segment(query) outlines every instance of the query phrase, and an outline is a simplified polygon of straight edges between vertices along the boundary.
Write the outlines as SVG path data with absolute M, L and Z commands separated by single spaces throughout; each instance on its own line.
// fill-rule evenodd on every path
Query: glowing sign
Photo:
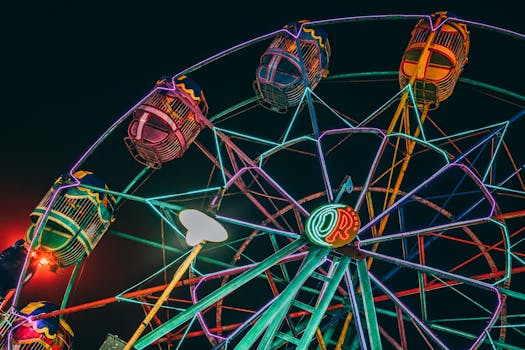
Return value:
M 347 244 L 353 240 L 357 234 L 360 227 L 360 220 L 357 214 L 351 207 L 341 204 L 327 204 L 315 209 L 311 214 L 306 221 L 305 233 L 312 243 L 320 246 L 329 247 L 340 247 Z

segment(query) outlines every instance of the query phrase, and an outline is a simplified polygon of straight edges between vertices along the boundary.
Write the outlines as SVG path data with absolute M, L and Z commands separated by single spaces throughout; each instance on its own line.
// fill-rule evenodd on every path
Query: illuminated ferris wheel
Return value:
M 103 318 L 105 306 L 115 302 L 141 314 L 127 334 L 108 332 L 99 349 L 399 349 L 520 348 L 525 342 L 525 316 L 523 226 L 525 187 L 523 180 L 523 153 L 517 142 L 525 97 L 519 93 L 466 75 L 474 48 L 474 35 L 487 31 L 520 47 L 525 35 L 437 12 L 431 15 L 384 15 L 295 22 L 219 53 L 171 77 L 161 77 L 150 92 L 106 130 L 65 175 L 59 177 L 30 216 L 32 220 L 25 237 L 2 255 L 3 275 L 15 274 L 3 288 L 3 319 L 0 325 L 0 349 L 70 349 L 76 328 L 67 318 L 95 308 Z M 80 269 L 92 261 L 86 259 L 108 234 L 162 252 L 164 266 L 145 275 L 129 277 L 119 293 L 71 306 L 73 285 L 80 283 Z M 358 69 L 370 63 L 365 56 L 388 60 L 365 47 L 352 47 L 352 54 L 338 56 L 338 47 L 349 35 L 374 37 L 369 30 L 374 23 L 390 26 L 389 32 L 409 27 L 395 65 L 399 70 Z M 24 284 L 39 267 L 44 264 L 53 270 L 71 269 L 71 277 L 60 306 L 45 302 L 18 305 Z M 126 271 L 148 264 L 138 256 L 112 269 Z M 229 88 L 208 79 L 222 72 Z M 246 74 L 240 71 L 252 55 L 255 63 Z

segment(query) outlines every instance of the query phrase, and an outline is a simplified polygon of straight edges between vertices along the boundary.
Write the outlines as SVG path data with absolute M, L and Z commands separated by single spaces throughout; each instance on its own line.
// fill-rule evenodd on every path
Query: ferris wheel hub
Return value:
M 357 234 L 360 227 L 360 220 L 356 211 L 349 206 L 342 204 L 337 204 L 333 203 L 323 205 L 315 209 L 311 214 L 306 221 L 305 234 L 312 243 L 319 246 L 335 248 L 343 246 L 353 241 Z

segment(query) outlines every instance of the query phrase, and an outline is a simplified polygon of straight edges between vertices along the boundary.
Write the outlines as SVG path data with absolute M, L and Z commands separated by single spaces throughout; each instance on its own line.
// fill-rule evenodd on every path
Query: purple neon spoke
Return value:
M 480 22 L 472 21 L 459 18 L 450 18 L 455 21 L 488 29 L 493 30 L 507 34 L 513 36 L 515 36 L 521 39 L 525 39 L 525 34 L 524 34 L 514 31 L 500 27 Z
M 356 326 L 356 330 L 359 336 L 359 339 L 362 350 L 367 350 L 366 336 L 365 336 L 357 302 L 357 298 L 355 294 L 355 290 L 353 286 L 353 281 L 348 268 L 345 272 L 345 279 L 351 303 L 352 309 L 354 316 L 354 321 Z
M 420 15 L 416 14 L 384 14 L 382 15 L 372 15 L 354 16 L 344 17 L 322 20 L 316 20 L 307 22 L 302 24 L 301 27 L 307 27 L 315 25 L 325 25 L 337 23 L 354 22 L 360 21 L 377 20 L 392 20 L 399 19 L 400 16 L 402 19 L 417 18 L 431 18 L 428 14 L 424 14 Z
M 420 271 L 442 276 L 454 280 L 456 280 L 488 290 L 494 293 L 497 297 L 498 302 L 489 321 L 483 330 L 469 349 L 475 349 L 480 342 L 484 340 L 485 334 L 492 326 L 495 323 L 503 305 L 502 296 L 499 290 L 495 287 L 489 284 L 469 278 L 464 277 L 437 269 L 413 263 L 407 262 L 397 258 L 389 257 L 385 255 L 369 251 L 363 250 L 366 254 L 378 259 L 394 263 L 399 265 L 408 267 Z M 370 271 L 369 273 L 370 277 L 384 292 L 388 294 L 391 299 L 395 298 L 399 300 L 394 294 L 389 291 L 387 287 L 382 284 Z M 399 302 L 399 306 L 405 306 L 400 300 Z
M 470 220 L 461 221 L 453 222 L 446 224 L 408 231 L 397 233 L 390 234 L 386 236 L 374 237 L 366 239 L 361 239 L 360 242 L 361 246 L 382 242 L 405 238 L 413 236 L 423 235 L 430 232 L 447 230 L 460 227 L 465 227 L 487 222 L 491 219 L 491 215 L 486 217 L 478 218 Z

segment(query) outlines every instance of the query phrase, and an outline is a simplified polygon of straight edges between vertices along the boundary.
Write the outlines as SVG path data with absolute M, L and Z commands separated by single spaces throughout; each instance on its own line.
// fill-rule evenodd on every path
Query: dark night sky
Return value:
M 60 173 L 69 169 L 82 152 L 115 120 L 146 94 L 159 76 L 174 74 L 196 62 L 238 43 L 277 29 L 288 22 L 304 18 L 314 20 L 368 14 L 386 14 L 391 13 L 424 14 L 447 9 L 461 17 L 524 32 L 525 28 L 521 8 L 514 8 L 516 1 L 491 3 L 491 7 L 477 2 L 455 1 L 456 5 L 448 6 L 441 1 L 423 2 L 369 1 L 356 5 L 351 1 L 319 2 L 314 9 L 305 3 L 298 5 L 288 1 L 274 2 L 245 2 L 240 6 L 220 1 L 208 6 L 207 2 L 180 5 L 181 1 L 110 4 L 96 4 L 86 1 L 54 4 L 44 2 L 37 5 L 23 3 L 0 8 L 1 15 L 2 124 L 1 135 L 3 190 L 0 195 L 0 249 L 6 247 L 22 236 L 28 224 L 28 215 Z M 44 273 L 33 280 L 27 297 L 59 300 L 69 275 L 68 270 L 56 275 Z M 114 260 L 131 258 L 125 252 L 112 250 L 111 243 L 118 244 L 116 238 L 108 238 L 108 243 L 97 248 L 96 256 L 109 263 Z M 79 300 L 91 300 L 107 296 L 113 286 L 104 287 L 85 284 L 78 287 Z M 99 345 L 107 330 L 97 328 L 92 337 L 78 330 L 85 342 L 77 345 L 76 350 L 87 350 Z M 523 75 L 516 79 L 508 75 L 500 78 L 511 87 L 517 87 L 516 80 L 521 84 Z M 96 329 L 97 313 L 89 310 L 85 316 Z M 113 271 L 129 281 L 135 280 L 130 271 Z M 514 51 L 494 53 L 494 59 L 503 59 Z M 215 77 L 219 79 L 235 79 L 235 71 Z M 53 288 L 39 288 L 37 283 L 52 284 Z M 354 49 L 357 55 L 362 55 L 358 48 L 346 47 L 347 53 Z M 104 315 L 112 322 L 119 322 L 117 317 Z M 93 269 L 102 267 L 95 262 Z M 145 259 L 144 270 L 149 269 Z M 251 61 L 245 65 L 253 66 Z

